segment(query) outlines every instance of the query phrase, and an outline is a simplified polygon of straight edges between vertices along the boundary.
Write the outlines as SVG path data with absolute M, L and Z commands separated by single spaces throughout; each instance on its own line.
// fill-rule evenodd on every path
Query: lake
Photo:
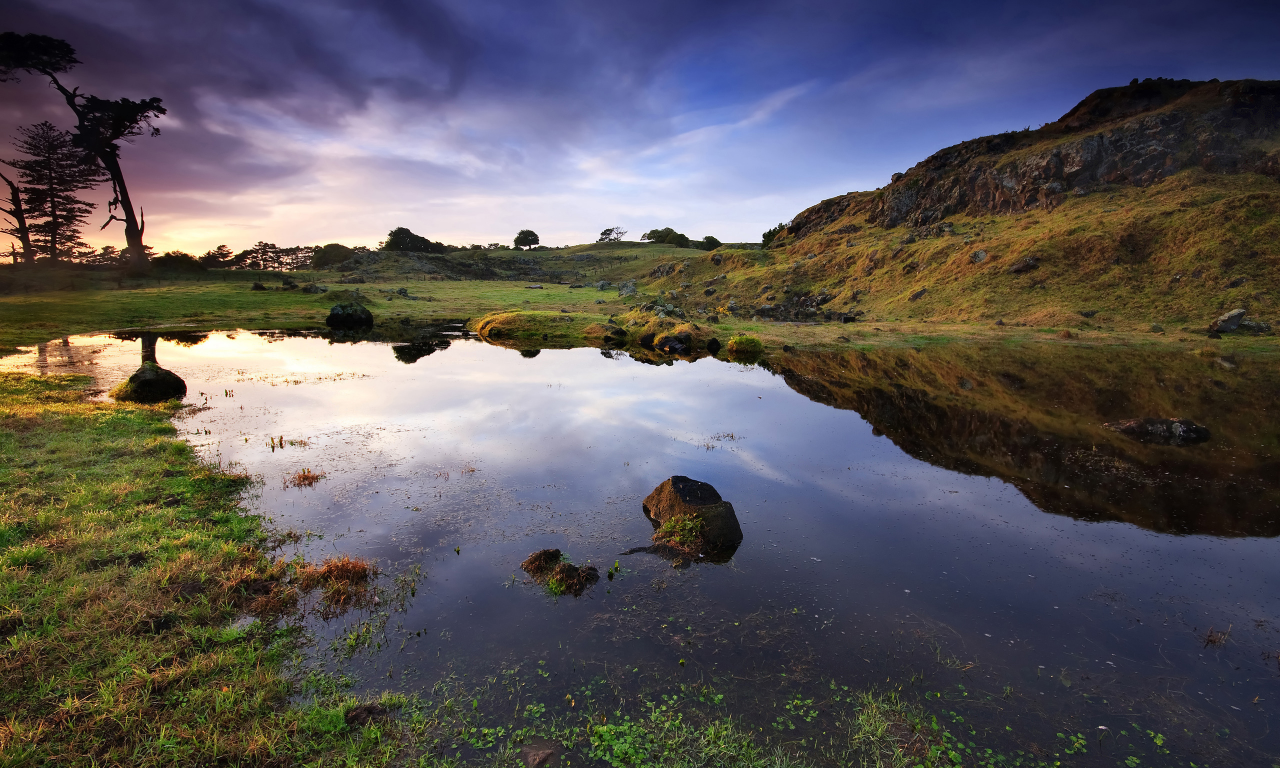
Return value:
M 830 690 L 902 689 L 950 727 L 973 727 L 986 743 L 1047 758 L 1082 733 L 1089 745 L 1072 764 L 1112 765 L 1133 754 L 1145 764 L 1271 765 L 1280 747 L 1272 722 L 1280 691 L 1280 486 L 1277 366 L 1273 358 L 1227 358 L 1170 350 L 1059 345 L 899 347 L 785 355 L 750 364 L 594 349 L 506 350 L 447 326 L 414 331 L 397 340 L 337 340 L 302 331 L 171 334 L 159 342 L 159 363 L 186 378 L 189 406 L 176 425 L 204 458 L 260 478 L 244 505 L 304 537 L 285 552 L 316 560 L 341 553 L 376 558 L 388 589 L 381 606 L 308 622 L 317 640 L 303 667 L 351 675 L 355 691 L 402 690 L 426 695 L 446 675 L 479 680 L 500 670 L 525 669 L 550 707 L 601 679 L 621 698 L 694 682 L 720 690 L 729 709 L 781 738 L 812 738 L 819 723 L 785 704 L 822 698 Z M 640 504 L 659 483 L 676 474 L 711 483 L 737 512 L 745 539 L 726 562 L 675 562 L 643 551 L 654 531 Z M 138 367 L 138 340 L 95 334 L 51 343 L 0 362 L 7 369 L 90 373 L 103 391 Z M 557 547 L 575 563 L 621 570 L 577 597 L 552 597 L 519 569 L 530 552 Z M 1142 444 L 1101 427 L 1107 420 L 1180 415 L 1209 427 L 1207 444 L 1175 447 Z M 288 482 L 303 469 L 324 476 L 310 488 Z

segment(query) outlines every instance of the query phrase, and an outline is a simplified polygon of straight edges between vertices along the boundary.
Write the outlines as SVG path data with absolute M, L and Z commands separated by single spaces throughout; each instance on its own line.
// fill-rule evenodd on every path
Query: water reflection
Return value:
M 620 668 L 746 681 L 759 692 L 835 677 L 852 685 L 908 685 L 920 669 L 1021 713 L 1018 728 L 1051 744 L 1062 721 L 1122 728 L 1138 711 L 1213 755 L 1232 749 L 1236 764 L 1257 764 L 1279 748 L 1264 701 L 1279 700 L 1275 519 L 1275 365 L 1262 357 L 1220 362 L 1183 354 L 1061 347 L 896 349 L 773 357 L 756 366 L 609 350 L 542 350 L 535 356 L 481 343 L 460 333 L 407 327 L 358 337 L 294 333 L 212 334 L 194 347 L 160 340 L 160 358 L 189 381 L 194 410 L 179 425 L 205 457 L 243 466 L 264 480 L 250 504 L 284 528 L 316 532 L 303 553 L 314 559 L 343 552 L 378 558 L 389 574 L 420 567 L 426 575 L 415 597 L 379 632 L 383 649 L 362 661 L 369 685 L 421 690 L 446 673 L 537 657 L 565 681 L 578 669 Z M 660 482 L 677 474 L 708 482 L 733 504 L 745 539 L 723 566 L 680 569 L 660 557 L 619 557 L 653 542 L 642 502 Z M 91 372 L 110 385 L 136 366 L 136 345 L 93 336 L 50 345 L 2 365 Z M 517 575 L 528 553 L 552 549 L 600 570 L 622 559 L 621 575 L 559 603 Z M 1211 428 L 1212 442 L 1178 448 L 1140 444 L 1101 427 L 1106 421 L 1141 416 L 1184 416 Z M 314 488 L 292 487 L 281 481 L 304 467 L 326 475 Z M 347 617 L 314 628 L 327 642 L 347 636 Z M 1208 627 L 1234 627 L 1229 644 L 1205 648 Z
M 1168 533 L 1275 537 L 1280 531 L 1280 462 L 1277 458 L 1277 416 L 1269 411 L 1280 381 L 1274 362 L 1262 359 L 1232 363 L 1175 352 L 1144 352 L 1045 345 L 980 349 L 957 345 L 917 351 L 894 349 L 825 354 L 797 354 L 775 359 L 771 366 L 796 391 L 823 405 L 855 411 L 910 455 L 955 471 L 1000 478 L 1015 485 L 1042 510 L 1086 520 L 1117 520 Z M 1117 419 L 1178 416 L 1204 424 L 1216 437 L 1209 446 L 1149 446 L 1105 428 L 1104 423 Z

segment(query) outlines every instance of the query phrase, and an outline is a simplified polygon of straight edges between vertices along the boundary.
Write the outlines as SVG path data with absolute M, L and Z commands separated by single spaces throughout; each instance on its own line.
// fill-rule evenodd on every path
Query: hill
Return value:
M 1096 91 L 1051 125 L 970 140 L 936 153 L 877 190 L 827 199 L 795 216 L 765 254 L 740 253 L 752 268 L 729 272 L 717 295 L 735 299 L 738 313 L 776 319 L 801 319 L 853 312 L 872 320 L 1002 321 L 1032 325 L 1105 327 L 1157 323 L 1203 326 L 1223 311 L 1239 307 L 1272 321 L 1280 291 L 1280 81 L 1191 82 L 1159 79 Z M 670 276 L 655 287 L 667 291 L 705 276 L 693 273 Z

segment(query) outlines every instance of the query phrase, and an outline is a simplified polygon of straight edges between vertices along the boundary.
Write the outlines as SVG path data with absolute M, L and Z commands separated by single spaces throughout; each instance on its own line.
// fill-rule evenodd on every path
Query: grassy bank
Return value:
M 0 701 L 7 716 L 0 723 L 0 751 L 13 761 L 148 765 L 208 762 L 218 759 L 266 761 L 288 735 L 289 723 L 275 714 L 288 688 L 280 673 L 288 634 L 230 628 L 230 624 L 271 581 L 273 565 L 258 547 L 263 535 L 259 519 L 242 515 L 235 502 L 247 479 L 200 464 L 171 425 L 172 406 L 148 407 L 84 402 L 80 393 L 88 377 L 0 374 L 0 659 Z
M 330 294 L 310 295 L 294 291 L 250 291 L 248 281 L 197 280 L 180 276 L 131 285 L 70 291 L 47 291 L 0 297 L 0 354 L 67 335 L 125 328 L 246 329 L 321 328 L 340 287 L 321 273 L 314 276 L 333 289 Z M 599 326 L 613 316 L 622 326 L 636 319 L 638 327 L 651 324 L 656 313 L 635 311 L 633 307 L 658 300 L 657 289 L 640 284 L 640 295 L 623 299 L 615 291 L 544 283 L 542 289 L 528 289 L 522 281 L 422 281 L 389 275 L 384 281 L 354 286 L 380 325 L 421 324 L 448 318 L 477 320 L 494 312 L 530 313 L 509 341 L 537 347 L 546 333 L 553 346 L 599 345 Z M 799 348 L 837 350 L 858 346 L 909 346 L 947 341 L 1050 341 L 1054 343 L 1174 345 L 1196 350 L 1208 341 L 1201 326 L 1170 326 L 1154 332 L 1149 325 L 1127 324 L 1100 325 L 1084 318 L 1067 325 L 1022 326 L 907 318 L 846 324 L 828 322 L 792 323 L 721 314 L 713 325 L 692 306 L 688 317 L 721 338 L 722 342 L 739 333 L 753 334 L 775 352 L 785 344 Z M 1226 351 L 1275 350 L 1277 336 L 1228 335 L 1212 344 Z M 765 267 L 740 267 L 736 280 L 763 282 Z M 690 271 L 711 273 L 722 268 L 692 261 Z M 415 300 L 393 294 L 403 287 Z M 704 252 L 691 252 L 695 258 L 708 259 Z M 626 330 L 636 336 L 636 325 Z M 1067 329 L 1070 339 L 1060 338 Z

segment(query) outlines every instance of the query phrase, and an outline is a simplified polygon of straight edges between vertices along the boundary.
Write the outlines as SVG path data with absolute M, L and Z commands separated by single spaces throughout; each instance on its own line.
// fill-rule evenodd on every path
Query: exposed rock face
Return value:
M 709 484 L 682 476 L 673 476 L 659 485 L 643 502 L 643 511 L 657 530 L 652 540 L 677 547 L 691 554 L 702 554 L 733 551 L 742 543 L 743 535 L 739 522 L 731 504 L 723 500 L 717 491 Z
M 350 301 L 333 306 L 325 323 L 331 328 L 340 329 L 352 329 L 372 327 L 374 320 L 372 313 L 362 305 L 354 301 Z
M 1209 330 L 1220 333 L 1235 331 L 1239 326 L 1247 313 L 1245 309 L 1235 309 L 1224 314 L 1210 324 Z
M 161 367 L 153 361 L 143 362 L 139 369 L 125 382 L 114 388 L 110 393 L 115 400 L 142 403 L 157 403 L 184 397 L 187 390 L 185 381 L 175 373 Z
M 1203 443 L 1211 438 L 1210 432 L 1207 428 L 1185 419 L 1141 418 L 1108 423 L 1103 426 L 1141 442 L 1162 445 L 1179 446 Z
M 1247 80 L 1222 82 L 1198 82 L 1159 79 L 1096 91 L 1056 122 L 1034 131 L 1013 132 L 966 141 L 937 153 L 900 175 L 873 197 L 854 194 L 828 199 L 798 215 L 779 238 L 801 238 L 854 211 L 865 211 L 869 222 L 888 228 L 902 224 L 927 228 L 955 213 L 1020 212 L 1035 208 L 1053 209 L 1071 194 L 1083 195 L 1103 184 L 1148 185 L 1181 169 L 1194 166 L 1221 173 L 1256 172 L 1280 178 L 1280 152 L 1267 151 L 1264 142 L 1280 133 L 1280 82 Z

